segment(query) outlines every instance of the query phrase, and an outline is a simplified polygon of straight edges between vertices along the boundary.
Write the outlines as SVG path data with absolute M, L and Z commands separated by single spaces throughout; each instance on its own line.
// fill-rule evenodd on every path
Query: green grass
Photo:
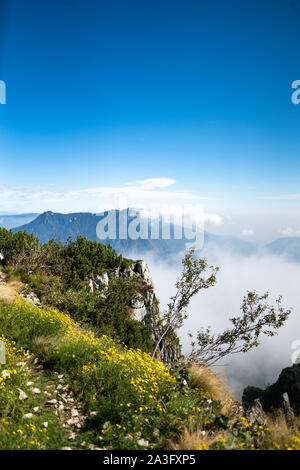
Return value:
M 270 449 L 277 448 L 268 435 L 268 430 L 259 422 L 252 424 L 235 411 L 240 407 L 229 404 L 225 413 L 222 409 L 224 404 L 210 396 L 206 390 L 189 386 L 189 370 L 178 368 L 170 372 L 160 361 L 152 360 L 150 355 L 140 350 L 132 350 L 106 336 L 97 337 L 92 331 L 85 329 L 65 314 L 54 309 L 45 309 L 19 299 L 8 305 L 0 304 L 0 323 L 3 334 L 16 340 L 16 345 L 8 345 L 8 363 L 1 367 L 9 375 L 0 381 L 0 449 L 60 449 L 64 447 L 85 449 L 90 447 L 114 449 L 165 449 L 178 445 L 186 449 L 182 435 L 185 429 L 192 429 L 196 439 L 195 449 Z M 78 428 L 74 422 L 68 422 L 75 407 L 85 417 L 84 426 Z M 44 368 L 39 368 L 26 357 L 20 347 L 26 348 L 42 362 Z M 53 397 L 64 406 L 62 410 L 45 402 Z M 210 437 L 209 446 L 200 440 L 203 431 Z M 20 401 L 18 388 L 26 393 L 28 399 Z M 299 447 L 296 435 L 289 448 L 295 449 Z M 26 362 L 29 368 L 17 366 L 17 362 Z M 41 394 L 35 394 L 33 387 L 40 388 Z M 24 416 L 28 413 L 34 413 L 28 421 Z M 67 405 L 62 397 L 71 399 Z M 45 431 L 43 422 L 49 422 Z M 28 386 L 28 380 L 35 383 Z M 38 406 L 37 412 L 32 411 Z
M 180 390 L 176 380 L 162 363 L 152 360 L 149 355 L 139 350 L 131 350 L 105 336 L 98 338 L 90 331 L 85 330 L 68 316 L 53 309 L 47 310 L 19 300 L 14 303 L 0 306 L 0 323 L 5 334 L 10 335 L 21 345 L 29 349 L 40 358 L 49 371 L 63 372 L 71 384 L 76 396 L 81 402 L 87 415 L 94 414 L 87 422 L 85 431 L 99 437 L 99 428 L 103 431 L 96 444 L 117 448 L 146 448 L 141 438 L 148 442 L 149 447 L 158 448 L 165 446 L 168 439 L 176 439 L 187 422 L 193 410 L 203 405 L 208 398 L 204 393 L 189 389 Z

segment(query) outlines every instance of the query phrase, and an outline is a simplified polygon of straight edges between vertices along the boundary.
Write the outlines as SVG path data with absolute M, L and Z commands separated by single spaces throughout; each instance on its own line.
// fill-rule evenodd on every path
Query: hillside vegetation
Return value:
M 0 229 L 0 249 L 4 258 L 3 263 L 9 281 L 21 281 L 25 286 L 23 294 L 34 292 L 43 304 L 57 308 L 70 314 L 74 319 L 94 328 L 100 333 L 104 333 L 114 337 L 132 347 L 140 347 L 150 353 L 152 347 L 150 328 L 131 318 L 129 312 L 131 303 L 140 297 L 137 287 L 138 279 L 124 278 L 119 278 L 114 274 L 117 268 L 124 269 L 129 266 L 130 261 L 117 254 L 111 247 L 79 237 L 74 241 L 70 240 L 64 245 L 53 240 L 45 244 L 41 244 L 37 238 L 25 232 L 13 233 L 4 229 Z M 97 292 L 92 293 L 89 284 L 90 279 L 106 271 L 111 279 L 108 288 L 103 284 Z
M 258 419 L 250 420 L 243 412 L 240 405 L 234 401 L 213 372 L 195 363 L 191 366 L 181 361 L 171 367 L 151 357 L 151 339 L 147 328 L 128 317 L 127 300 L 135 293 L 134 285 L 113 278 L 114 269 L 129 263 L 108 247 L 80 238 L 63 246 L 52 241 L 43 246 L 33 237 L 24 233 L 14 234 L 1 229 L 0 236 L 0 251 L 3 255 L 3 268 L 10 282 L 18 280 L 40 295 L 44 305 L 36 305 L 18 296 L 14 301 L 0 301 L 0 316 L 1 340 L 6 344 L 6 362 L 0 366 L 0 449 L 197 449 L 253 449 L 300 448 L 297 428 L 279 443 L 274 438 L 276 426 L 270 422 L 269 427 Z M 86 278 L 103 270 L 109 272 L 113 280 L 111 292 L 92 293 L 88 291 Z M 59 298 L 61 309 L 54 308 L 55 297 Z M 127 322 L 126 328 L 117 322 Z M 109 309 L 104 303 L 109 298 Z M 132 347 L 134 341 L 139 344 Z

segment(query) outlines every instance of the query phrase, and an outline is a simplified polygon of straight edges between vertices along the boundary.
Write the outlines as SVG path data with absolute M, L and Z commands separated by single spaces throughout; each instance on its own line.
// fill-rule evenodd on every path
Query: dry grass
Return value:
M 45 354 L 46 351 L 53 350 L 57 345 L 59 339 L 58 337 L 48 336 L 50 337 L 45 336 L 41 336 L 33 339 L 34 348 L 38 356 L 39 355 Z
M 283 411 L 279 410 L 275 410 L 277 411 L 271 414 L 267 414 L 267 423 L 266 421 L 267 426 L 270 430 L 270 436 L 271 440 L 275 442 L 282 448 L 290 443 L 292 437 L 295 436 L 300 437 L 299 427 L 295 424 L 295 428 L 288 428 Z
M 221 437 L 224 437 L 224 433 L 220 432 L 212 433 L 208 433 L 206 432 L 203 436 L 203 431 L 200 429 L 193 429 L 185 428 L 183 435 L 178 443 L 171 442 L 168 447 L 172 450 L 188 450 L 207 449 L 215 442 L 220 440 Z
M 0 285 L 0 300 L 6 302 L 10 302 L 14 300 L 16 296 L 20 291 L 23 284 L 19 281 L 14 281 L 10 282 L 6 283 L 8 284 Z
M 222 402 L 223 403 L 227 402 L 231 397 L 231 396 L 226 387 L 225 382 L 225 378 L 218 374 L 210 368 L 208 366 L 196 363 L 195 363 L 189 368 L 190 382 L 190 386 L 193 388 L 198 388 L 204 391 L 209 393 L 213 398 Z
M 229 409 L 231 405 L 231 396 L 225 385 L 225 379 L 207 366 L 195 362 L 189 369 L 189 384 L 192 388 L 199 389 L 210 394 L 215 399 L 221 401 L 224 405 L 222 412 L 226 413 Z M 176 450 L 195 450 L 199 448 L 204 449 L 208 448 L 215 442 L 220 440 L 220 438 L 224 437 L 224 432 L 217 431 L 213 433 L 209 432 L 203 433 L 204 424 L 201 419 L 199 415 L 196 423 L 190 423 L 185 429 L 179 442 L 175 443 L 173 442 L 169 443 L 169 448 Z

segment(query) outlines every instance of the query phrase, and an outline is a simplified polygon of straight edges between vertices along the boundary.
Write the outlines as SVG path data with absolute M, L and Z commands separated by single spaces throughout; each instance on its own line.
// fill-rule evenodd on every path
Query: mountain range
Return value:
M 111 213 L 110 211 L 99 214 L 86 212 L 65 214 L 48 211 L 40 214 L 0 215 L 0 225 L 15 232 L 24 231 L 34 234 L 43 244 L 53 238 L 58 242 L 65 243 L 70 236 L 74 240 L 77 236 L 81 235 L 92 241 L 100 241 L 105 244 L 109 244 L 119 253 L 126 255 L 136 253 L 140 255 L 150 252 L 154 255 L 168 257 L 176 256 L 184 251 L 189 240 L 185 238 L 179 239 L 174 238 L 174 224 L 170 224 L 170 239 L 163 239 L 160 231 L 158 239 L 143 239 L 139 238 L 135 240 L 128 237 L 123 239 L 118 236 L 125 211 L 115 211 L 116 216 L 116 238 L 99 239 L 97 235 L 97 224 Z M 280 238 L 262 248 L 254 244 L 236 237 L 216 235 L 205 231 L 202 236 L 204 242 L 201 253 L 210 252 L 217 250 L 245 256 L 260 252 L 271 253 L 277 256 L 282 256 L 291 261 L 300 263 L 300 237 L 288 237 Z M 130 215 L 128 208 L 125 229 L 127 234 L 128 227 L 135 217 Z M 150 222 L 148 228 L 150 234 Z
M 79 213 L 63 214 L 49 211 L 40 215 L 30 222 L 21 226 L 13 228 L 13 232 L 24 231 L 34 234 L 43 244 L 53 238 L 59 242 L 65 243 L 69 237 L 75 240 L 77 236 L 81 235 L 93 241 L 100 241 L 105 244 L 109 244 L 119 253 L 127 254 L 135 252 L 141 254 L 151 251 L 154 254 L 160 256 L 168 256 L 175 255 L 185 250 L 187 243 L 191 241 L 185 238 L 177 239 L 174 236 L 174 224 L 170 224 L 170 239 L 166 239 L 162 238 L 161 225 L 158 239 L 143 239 L 139 238 L 135 240 L 128 237 L 124 239 L 118 237 L 119 232 L 123 219 L 124 211 L 115 211 L 116 216 L 116 238 L 99 239 L 97 235 L 97 224 L 110 214 L 110 212 L 100 214 L 86 213 Z M 206 232 L 203 235 L 205 249 L 212 248 L 219 248 L 241 254 L 252 254 L 256 249 L 255 245 L 234 237 L 216 235 Z M 130 224 L 136 217 L 131 215 L 127 208 L 126 233 Z M 148 228 L 150 234 L 150 222 L 148 222 Z
M 283 237 L 278 239 L 267 245 L 266 244 L 266 249 L 276 255 L 283 256 L 289 261 L 300 263 L 300 237 Z

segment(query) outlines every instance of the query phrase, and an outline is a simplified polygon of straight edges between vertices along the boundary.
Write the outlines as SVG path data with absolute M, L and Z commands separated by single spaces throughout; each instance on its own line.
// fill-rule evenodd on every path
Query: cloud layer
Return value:
M 205 200 L 206 198 L 187 190 L 179 190 L 172 188 L 176 183 L 175 179 L 164 177 L 159 178 L 151 178 L 125 183 L 121 186 L 101 186 L 76 190 L 64 191 L 55 190 L 50 185 L 48 190 L 44 188 L 18 187 L 9 187 L 4 184 L 0 185 L 0 199 L 2 203 L 10 203 L 21 202 L 32 205 L 32 201 L 38 200 L 39 206 L 36 206 L 36 210 L 40 211 L 43 203 L 56 203 L 61 202 L 65 204 L 66 208 L 72 203 L 77 205 L 82 202 L 94 205 L 95 209 L 105 199 L 106 204 L 110 201 L 116 202 L 120 199 L 127 199 L 134 205 L 139 201 L 168 201 L 172 200 L 189 201 L 194 201 Z
M 220 253 L 213 258 L 208 258 L 210 263 L 220 266 L 217 283 L 214 287 L 199 293 L 190 304 L 189 316 L 180 332 L 183 347 L 186 354 L 190 349 L 190 341 L 188 337 L 188 332 L 195 334 L 200 327 L 211 326 L 213 331 L 220 332 L 230 326 L 229 318 L 239 314 L 243 297 L 248 290 L 256 290 L 260 293 L 270 291 L 272 303 L 279 295 L 283 295 L 283 305 L 287 308 L 292 307 L 293 311 L 285 326 L 279 330 L 279 335 L 271 338 L 263 336 L 259 347 L 247 353 L 225 358 L 218 366 L 227 377 L 230 389 L 240 398 L 243 388 L 249 384 L 263 387 L 275 381 L 282 369 L 292 364 L 291 358 L 297 341 L 300 341 L 300 301 L 298 293 L 298 280 L 300 276 L 300 265 L 289 263 L 279 258 L 272 256 L 237 257 Z M 163 262 L 159 264 L 149 256 L 145 258 L 149 263 L 157 294 L 163 308 L 174 291 L 174 284 L 177 276 L 180 272 L 180 264 L 173 268 Z

